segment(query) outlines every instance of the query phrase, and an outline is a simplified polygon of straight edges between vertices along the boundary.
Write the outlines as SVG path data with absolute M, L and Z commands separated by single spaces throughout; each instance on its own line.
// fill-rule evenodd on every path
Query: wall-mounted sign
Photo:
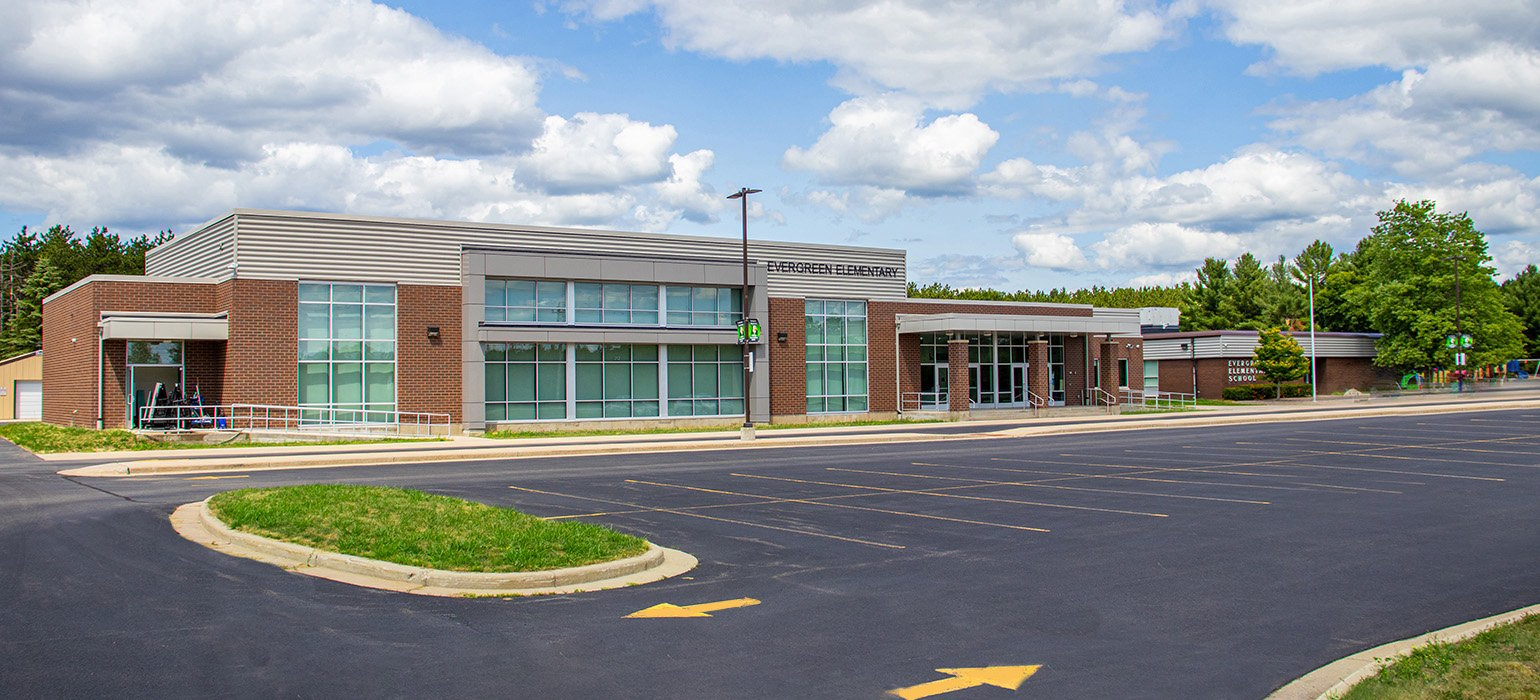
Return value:
M 1261 379 L 1252 359 L 1228 359 L 1227 364 L 1227 384 L 1238 384 L 1255 383 Z
M 772 273 L 837 276 L 889 278 L 903 278 L 905 274 L 904 268 L 892 266 L 813 262 L 809 261 L 767 261 L 767 272 Z

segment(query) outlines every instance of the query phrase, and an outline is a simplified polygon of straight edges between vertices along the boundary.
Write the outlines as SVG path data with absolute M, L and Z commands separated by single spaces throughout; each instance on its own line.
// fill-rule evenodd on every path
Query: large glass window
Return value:
M 560 420 L 566 418 L 566 344 L 489 343 L 484 346 L 486 419 L 490 421 L 513 420 Z
M 667 310 L 666 321 L 668 326 L 704 326 L 733 327 L 742 315 L 741 289 L 731 288 L 675 286 L 668 286 L 665 293 Z
M 866 302 L 859 301 L 806 300 L 805 305 L 805 322 L 807 351 L 807 409 L 810 413 L 868 411 Z
M 314 411 L 301 414 L 311 420 L 348 422 L 362 420 L 389 421 L 395 408 L 396 288 L 390 284 L 299 283 L 298 323 L 298 400 L 301 407 L 343 409 L 339 412 Z M 346 412 L 368 409 L 370 414 Z
M 675 345 L 667 347 L 667 392 L 669 416 L 696 416 L 741 415 L 744 411 L 743 394 L 743 352 L 741 347 L 708 345 L 692 346 Z
M 485 320 L 489 322 L 538 323 L 566 323 L 566 283 L 561 281 L 520 280 L 509 279 L 486 279 L 485 284 Z
M 576 323 L 583 324 L 659 325 L 658 304 L 658 287 L 654 285 L 638 284 L 574 282 L 574 302 Z
M 575 370 L 576 418 L 656 417 L 659 413 L 659 378 L 658 345 L 595 344 L 575 345 Z
M 127 341 L 127 365 L 182 365 L 183 346 L 181 341 Z

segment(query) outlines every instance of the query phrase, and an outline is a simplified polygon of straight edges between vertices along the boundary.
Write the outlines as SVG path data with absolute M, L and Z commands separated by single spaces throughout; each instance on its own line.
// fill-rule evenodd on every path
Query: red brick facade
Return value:
M 1249 358 L 1213 358 L 1161 360 L 1159 364 L 1159 390 L 1164 392 L 1193 393 L 1194 376 L 1196 373 L 1196 394 L 1201 399 L 1221 399 L 1224 388 L 1255 383 L 1249 374 L 1232 376 L 1231 362 L 1249 362 Z M 1398 378 L 1391 372 L 1375 366 L 1370 358 L 1323 357 L 1317 359 L 1318 384 L 1317 392 L 1322 395 L 1338 393 L 1351 389 L 1365 390 L 1393 385 Z M 1309 375 L 1297 381 L 1309 383 Z
M 787 299 L 769 298 L 770 323 L 767 328 L 770 335 L 768 339 L 770 371 L 770 411 L 772 416 L 802 415 L 806 413 L 806 340 L 805 305 L 803 299 Z M 787 341 L 779 341 L 779 333 L 787 333 Z
M 461 287 L 406 285 L 397 288 L 397 393 L 398 411 L 449 413 L 453 424 L 462 423 L 461 330 Z M 437 328 L 437 337 L 429 337 L 428 327 Z

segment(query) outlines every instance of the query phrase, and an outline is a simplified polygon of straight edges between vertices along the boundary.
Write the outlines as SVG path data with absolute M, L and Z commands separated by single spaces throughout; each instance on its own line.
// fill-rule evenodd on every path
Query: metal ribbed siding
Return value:
M 462 246 L 489 247 L 666 258 L 704 259 L 736 262 L 741 257 L 741 239 L 607 231 L 343 216 L 335 215 L 238 210 L 232 214 L 239 277 L 261 279 L 388 280 L 411 284 L 460 285 L 460 254 Z M 778 273 L 769 275 L 768 292 L 776 297 L 903 298 L 907 292 L 904 276 L 888 278 Z M 750 240 L 750 258 L 757 261 L 815 261 L 828 264 L 906 267 L 904 250 Z M 202 244 L 214 230 L 204 229 L 153 250 L 156 260 L 204 260 L 195 251 L 181 249 Z M 177 264 L 175 274 L 157 269 L 157 274 L 216 275 L 231 261 Z
M 145 252 L 145 275 L 150 276 L 183 277 L 222 277 L 230 274 L 230 265 L 236 261 L 236 216 L 232 214 L 215 221 L 189 234 L 175 237 L 172 241 Z
M 1197 359 L 1221 358 L 1247 359 L 1252 357 L 1258 344 L 1257 336 L 1253 334 L 1226 334 L 1222 336 L 1202 336 L 1195 338 L 1146 338 L 1144 342 L 1144 360 L 1157 360 L 1189 359 L 1194 351 Z M 1318 334 L 1316 340 L 1316 357 L 1362 358 L 1376 356 L 1375 339 L 1367 336 Z M 1308 356 L 1310 352 L 1310 339 L 1307 332 L 1292 335 Z M 1193 351 L 1181 349 L 1181 344 L 1195 341 Z

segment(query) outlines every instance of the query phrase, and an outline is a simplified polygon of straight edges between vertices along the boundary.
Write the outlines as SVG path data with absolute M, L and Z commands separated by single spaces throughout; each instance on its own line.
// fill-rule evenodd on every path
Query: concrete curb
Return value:
M 1540 614 L 1540 604 L 1516 610 L 1430 632 L 1419 636 L 1386 644 L 1351 655 L 1325 665 L 1289 683 L 1270 694 L 1265 700 L 1328 700 L 1342 695 L 1359 682 L 1378 673 L 1383 666 L 1409 653 L 1415 649 L 1436 642 L 1454 642 L 1470 638 L 1499 625 L 1517 620 L 1533 614 Z
M 338 454 L 287 456 L 196 457 L 115 462 L 61 470 L 60 476 L 116 477 L 217 472 L 386 465 L 390 464 L 580 456 L 650 452 L 674 452 L 872 444 L 900 440 L 912 442 L 1012 438 L 1145 429 L 1171 429 L 1274 422 L 1336 420 L 1377 416 L 1480 411 L 1502 409 L 1540 408 L 1540 399 L 1421 404 L 1324 410 L 1304 410 L 1250 414 L 1207 415 L 1190 417 L 1138 416 L 1092 422 L 1036 425 L 1003 424 L 995 431 L 956 434 L 895 431 L 854 435 L 808 435 L 749 442 L 715 440 L 617 443 L 560 445 L 510 445 L 505 448 L 454 449 L 364 452 L 356 451 Z
M 486 596 L 560 594 L 610 589 L 651 582 L 681 574 L 693 569 L 699 562 L 689 554 L 651 544 L 644 554 L 615 561 L 550 571 L 497 573 L 448 571 L 403 565 L 332 552 L 280 541 L 231 529 L 211 513 L 207 500 L 181 505 L 170 518 L 174 529 L 184 537 L 224 553 L 270 563 L 292 571 L 366 587 L 437 596 Z

